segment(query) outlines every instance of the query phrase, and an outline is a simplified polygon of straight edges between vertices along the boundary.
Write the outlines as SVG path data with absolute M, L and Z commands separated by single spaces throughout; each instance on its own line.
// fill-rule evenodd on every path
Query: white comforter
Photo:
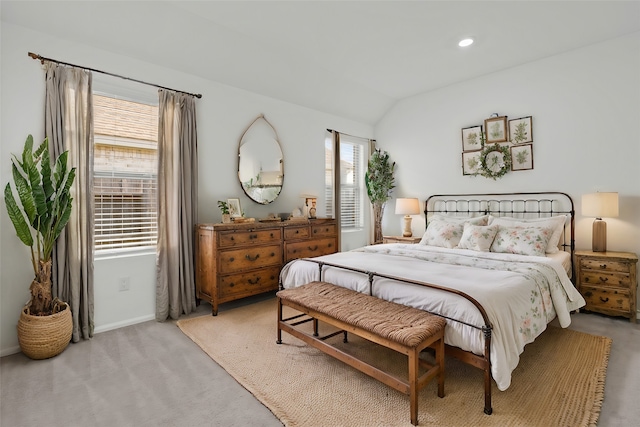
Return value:
M 423 245 L 401 244 L 382 244 L 315 258 L 326 262 L 429 283 L 462 291 L 477 300 L 484 308 L 493 327 L 491 349 L 492 375 L 500 390 L 506 390 L 511 382 L 511 374 L 517 365 L 525 345 L 531 342 L 546 329 L 548 323 L 557 316 L 561 327 L 570 325 L 570 312 L 585 305 L 585 301 L 572 284 L 560 262 L 550 258 L 442 248 Z M 457 295 L 415 285 L 397 282 L 377 277 L 374 282 L 373 295 L 383 299 L 434 312 L 478 326 L 484 325 L 481 314 L 472 303 Z M 481 355 L 484 348 L 484 339 L 481 331 L 448 319 L 445 338 L 447 344 Z M 317 264 L 302 260 L 296 260 L 286 265 L 281 274 L 281 282 L 285 288 L 292 288 L 319 279 L 319 269 Z M 369 285 L 367 275 L 324 266 L 323 280 L 351 289 L 368 293 Z

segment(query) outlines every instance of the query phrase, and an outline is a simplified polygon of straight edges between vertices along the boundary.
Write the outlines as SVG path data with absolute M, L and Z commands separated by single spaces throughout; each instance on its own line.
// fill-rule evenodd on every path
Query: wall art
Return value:
M 533 169 L 533 161 L 532 144 L 521 144 L 519 145 L 515 145 L 510 148 L 511 152 L 512 163 L 511 168 L 512 171 L 527 170 Z
M 477 150 L 475 151 L 471 151 L 463 152 L 462 155 L 463 171 L 463 175 L 477 175 L 480 165 L 480 156 L 483 150 Z
M 486 144 L 492 144 L 498 142 L 504 142 L 508 141 L 507 118 L 506 116 L 501 116 L 497 117 L 492 117 L 484 120 L 484 128 L 486 135 Z
M 520 144 L 533 142 L 532 129 L 532 116 L 509 120 L 509 141 L 516 145 Z
M 482 128 L 481 124 L 476 126 L 468 127 L 462 129 L 462 142 L 463 152 L 469 151 L 473 151 L 482 149 Z

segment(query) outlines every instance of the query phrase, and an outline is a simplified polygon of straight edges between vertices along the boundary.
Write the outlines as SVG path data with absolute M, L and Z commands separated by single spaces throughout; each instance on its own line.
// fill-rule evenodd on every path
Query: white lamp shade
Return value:
M 419 202 L 417 198 L 400 198 L 396 200 L 395 214 L 402 215 L 414 215 L 420 213 L 420 207 Z
M 599 218 L 608 217 L 616 217 L 619 215 L 618 198 L 618 192 L 600 192 L 596 193 L 586 194 L 582 196 L 582 216 Z

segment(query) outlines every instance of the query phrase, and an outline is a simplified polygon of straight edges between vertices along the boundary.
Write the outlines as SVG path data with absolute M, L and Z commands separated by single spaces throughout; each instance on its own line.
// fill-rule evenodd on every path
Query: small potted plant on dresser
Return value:
M 229 206 L 227 202 L 218 200 L 218 207 L 220 208 L 222 215 L 222 222 L 226 224 L 231 223 L 231 220 Z
M 52 298 L 51 274 L 52 268 L 52 252 L 57 239 L 68 222 L 72 207 L 70 189 L 75 177 L 75 168 L 67 169 L 67 152 L 62 153 L 55 161 L 52 169 L 49 155 L 47 139 L 33 152 L 33 139 L 30 134 L 25 143 L 21 159 L 14 155 L 12 161 L 12 168 L 14 185 L 20 204 L 16 201 L 10 183 L 5 186 L 4 194 L 7 210 L 18 237 L 25 245 L 30 247 L 31 261 L 35 276 L 30 286 L 31 299 L 22 309 L 17 329 L 19 343 L 23 353 L 33 359 L 47 359 L 60 353 L 69 345 L 73 328 L 71 310 L 68 304 L 57 298 Z

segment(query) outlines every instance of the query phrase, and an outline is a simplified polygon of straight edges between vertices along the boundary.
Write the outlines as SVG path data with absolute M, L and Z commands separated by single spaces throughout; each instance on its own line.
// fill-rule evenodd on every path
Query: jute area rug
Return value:
M 216 317 L 210 315 L 178 321 L 178 326 L 214 360 L 267 407 L 287 426 L 368 426 L 411 426 L 408 397 L 371 378 L 283 332 L 283 344 L 276 344 L 277 301 L 272 299 L 219 313 Z M 419 426 L 587 426 L 596 425 L 604 394 L 604 385 L 611 339 L 550 326 L 535 342 L 527 346 L 513 375 L 511 387 L 503 393 L 493 386 L 493 415 L 483 414 L 484 401 L 482 372 L 451 358 L 446 359 L 445 398 L 437 398 L 435 380 L 419 393 Z M 342 346 L 384 369 L 389 369 L 406 379 L 406 357 L 351 335 L 350 342 L 342 345 L 341 335 L 331 338 L 331 342 Z

